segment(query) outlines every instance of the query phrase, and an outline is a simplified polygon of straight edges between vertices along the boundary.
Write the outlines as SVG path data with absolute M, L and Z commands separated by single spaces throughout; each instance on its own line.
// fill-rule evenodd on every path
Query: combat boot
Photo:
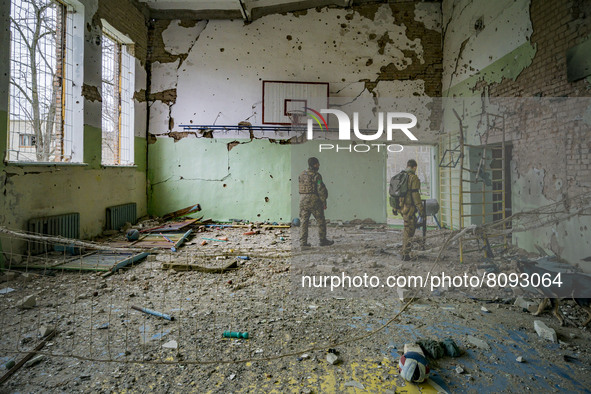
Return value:
M 320 241 L 319 245 L 322 246 L 329 246 L 334 244 L 334 240 L 324 239 Z

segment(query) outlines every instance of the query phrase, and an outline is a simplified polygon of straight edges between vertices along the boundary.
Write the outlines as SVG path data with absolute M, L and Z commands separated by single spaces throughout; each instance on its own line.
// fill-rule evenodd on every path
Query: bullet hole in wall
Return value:
M 265 199 L 265 202 L 269 202 L 269 198 L 267 197 L 263 198 Z

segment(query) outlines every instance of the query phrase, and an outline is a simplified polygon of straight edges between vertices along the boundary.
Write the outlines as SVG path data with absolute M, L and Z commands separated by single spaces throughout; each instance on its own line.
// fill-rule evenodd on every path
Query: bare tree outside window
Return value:
M 134 62 L 131 53 L 133 49 L 133 42 L 103 20 L 102 53 L 102 164 L 116 166 L 133 165 L 133 145 L 134 131 L 133 114 Z
M 68 161 L 69 157 L 64 154 L 64 91 L 63 87 L 66 37 L 65 31 L 66 17 L 66 7 L 61 3 L 49 0 L 13 0 L 11 6 L 11 16 L 10 107 L 9 160 L 46 162 L 55 161 Z M 25 140 L 35 144 L 25 146 L 20 143 Z
M 103 140 L 102 145 L 102 160 L 103 164 L 111 165 L 120 163 L 120 120 L 121 98 L 120 90 L 121 58 L 121 44 L 116 41 L 107 35 L 103 33 L 102 46 L 102 135 Z

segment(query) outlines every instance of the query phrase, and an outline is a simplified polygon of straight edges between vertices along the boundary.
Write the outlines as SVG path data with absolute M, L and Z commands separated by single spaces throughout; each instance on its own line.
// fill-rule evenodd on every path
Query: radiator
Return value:
M 118 230 L 127 222 L 134 224 L 137 220 L 137 210 L 136 203 L 129 203 L 116 206 L 106 208 L 106 230 Z
M 80 236 L 80 213 L 70 213 L 66 214 L 46 217 L 29 219 L 28 224 L 28 232 L 52 236 L 60 236 L 68 238 L 78 239 Z M 52 250 L 52 246 L 51 243 L 40 241 L 29 241 L 29 250 L 31 254 L 35 254 L 44 253 L 48 250 Z

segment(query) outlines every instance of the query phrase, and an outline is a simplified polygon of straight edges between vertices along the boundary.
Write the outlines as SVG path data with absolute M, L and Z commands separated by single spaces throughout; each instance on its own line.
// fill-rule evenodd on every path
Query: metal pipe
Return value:
M 174 321 L 174 317 L 167 314 L 166 314 L 148 309 L 132 305 L 131 308 L 138 311 L 155 316 L 163 318 L 170 321 Z

